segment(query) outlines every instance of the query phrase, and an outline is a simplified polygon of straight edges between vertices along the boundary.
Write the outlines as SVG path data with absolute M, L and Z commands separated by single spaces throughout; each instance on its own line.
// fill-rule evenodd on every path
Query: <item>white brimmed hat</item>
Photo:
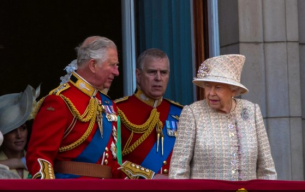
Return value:
M 40 92 L 40 86 L 39 86 L 36 91 L 32 86 L 28 85 L 24 92 L 19 93 L 7 94 L 0 97 L 0 130 L 2 133 L 4 135 L 9 132 L 19 127 L 25 123 L 26 121 L 31 119 L 31 115 L 33 108 L 33 104 L 34 106 L 36 102 L 36 98 L 39 96 Z
M 213 82 L 226 84 L 235 86 L 239 89 L 236 90 L 236 96 L 247 93 L 249 91 L 248 90 L 245 86 L 240 83 L 241 74 L 243 66 L 245 62 L 245 56 L 236 54 L 231 54 L 227 55 L 223 55 L 210 58 L 204 61 L 200 66 L 198 70 L 197 77 L 194 78 L 193 83 L 198 86 L 204 88 L 204 82 Z

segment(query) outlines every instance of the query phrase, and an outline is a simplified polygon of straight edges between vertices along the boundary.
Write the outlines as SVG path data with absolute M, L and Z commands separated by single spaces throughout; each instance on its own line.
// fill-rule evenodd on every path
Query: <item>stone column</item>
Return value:
M 246 56 L 246 62 L 243 70 L 241 82 L 251 91 L 242 97 L 243 98 L 259 104 L 264 118 L 273 156 L 278 174 L 278 179 L 285 180 L 303 180 L 304 176 L 303 159 L 302 123 L 301 96 L 300 62 L 299 57 L 302 44 L 299 44 L 299 37 L 298 24 L 300 16 L 298 14 L 298 0 L 219 0 L 219 21 L 221 54 L 239 53 Z
M 302 116 L 303 138 L 305 138 L 305 93 L 305 19 L 304 21 L 305 15 L 305 1 L 303 0 L 298 0 L 298 17 L 299 23 L 298 21 L 299 27 L 299 46 L 300 60 L 301 84 L 301 92 L 302 110 Z M 305 148 L 303 147 L 303 151 L 301 151 L 299 152 L 301 153 L 303 152 L 303 159 L 305 156 Z M 303 139 L 303 146 L 305 146 L 305 139 Z

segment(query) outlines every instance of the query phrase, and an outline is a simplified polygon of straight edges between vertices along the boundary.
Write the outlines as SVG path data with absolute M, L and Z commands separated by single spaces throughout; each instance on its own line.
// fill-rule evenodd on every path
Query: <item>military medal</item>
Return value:
M 117 121 L 117 115 L 113 114 L 106 114 L 106 117 L 108 121 Z
M 114 160 L 115 159 L 117 158 L 117 148 L 115 143 L 113 141 L 111 144 L 111 149 Z M 117 130 L 114 125 L 112 128 L 112 134 L 115 141 L 116 143 L 117 141 L 117 136 L 118 138 L 117 134 Z
M 105 107 L 106 116 L 107 120 L 112 122 L 113 121 L 117 121 L 117 119 L 118 119 L 116 114 L 115 113 L 112 104 L 111 106 L 107 105 L 103 106 Z
M 117 149 L 115 144 L 114 143 L 113 141 L 111 144 L 111 149 L 110 149 L 112 153 L 114 159 L 118 158 L 117 157 Z
M 117 141 L 117 131 L 114 125 L 112 129 L 112 134 L 115 141 L 116 143 Z
M 167 134 L 167 135 L 171 137 L 176 137 L 177 128 L 178 124 L 178 122 L 174 121 L 173 121 L 166 120 L 165 124 L 166 122 Z

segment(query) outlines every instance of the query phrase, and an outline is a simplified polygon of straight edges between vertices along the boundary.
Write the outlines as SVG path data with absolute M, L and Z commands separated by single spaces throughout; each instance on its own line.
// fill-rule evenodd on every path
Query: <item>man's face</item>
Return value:
M 19 152 L 23 151 L 27 142 L 27 138 L 28 132 L 26 125 L 27 124 L 23 124 L 23 125 L 16 129 L 10 132 L 5 134 L 4 137 L 3 147 L 7 150 L 11 152 Z
M 155 58 L 150 60 L 145 63 L 142 70 L 137 69 L 136 72 L 137 82 L 141 89 L 144 93 L 147 96 L 153 99 L 160 99 L 164 94 L 166 90 L 169 78 L 169 66 L 167 58 Z
M 111 48 L 107 50 L 107 59 L 103 62 L 97 65 L 96 64 L 95 82 L 95 86 L 100 90 L 110 87 L 114 77 L 119 75 L 118 66 L 118 57 L 117 50 L 113 48 Z

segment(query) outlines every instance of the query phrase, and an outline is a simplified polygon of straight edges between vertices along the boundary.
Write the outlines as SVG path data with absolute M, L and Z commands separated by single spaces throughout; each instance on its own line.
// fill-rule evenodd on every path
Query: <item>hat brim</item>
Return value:
M 225 79 L 219 78 L 207 77 L 205 78 L 194 78 L 193 83 L 198 86 L 204 88 L 204 82 L 212 82 L 226 84 L 235 86 L 239 89 L 236 90 L 236 95 L 234 96 L 238 96 L 246 93 L 250 91 L 245 87 L 245 86 L 240 83 L 236 82 L 232 80 Z
M 3 106 L 0 109 L 0 130 L 3 134 L 4 135 L 9 132 L 12 131 L 17 128 L 24 124 L 28 119 L 30 115 L 32 110 L 33 100 L 33 88 L 29 85 L 23 93 L 15 94 L 11 94 L 0 97 L 0 103 L 4 103 L 7 102 L 7 105 Z

